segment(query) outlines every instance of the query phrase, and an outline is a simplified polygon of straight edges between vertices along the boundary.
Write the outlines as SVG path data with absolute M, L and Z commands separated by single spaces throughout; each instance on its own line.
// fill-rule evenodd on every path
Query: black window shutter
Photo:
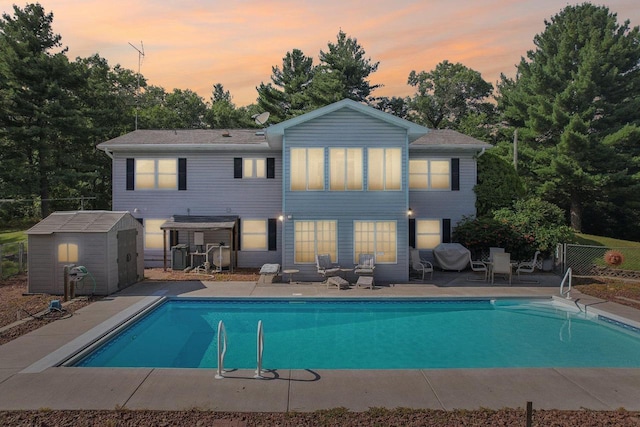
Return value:
M 243 175 L 242 166 L 242 158 L 234 158 L 234 178 L 237 179 L 241 179 Z
M 416 246 L 416 220 L 413 218 L 409 218 L 409 246 L 413 248 L 417 247 Z
M 443 243 L 451 243 L 451 219 L 443 219 L 442 221 L 443 237 Z
M 178 190 L 187 190 L 187 159 L 185 158 L 179 158 L 178 161 Z
M 454 191 L 459 191 L 460 189 L 460 181 L 459 158 L 452 158 L 451 161 L 451 190 Z
M 126 190 L 134 190 L 135 182 L 135 160 L 132 158 L 127 158 L 126 161 Z
M 276 219 L 270 218 L 272 219 L 268 219 L 268 250 L 271 251 L 276 251 L 277 249 L 277 219 Z
M 267 165 L 266 174 L 266 178 L 269 179 L 274 179 L 275 177 L 275 158 L 270 157 L 266 159 L 266 167 Z
M 241 220 L 242 219 L 238 218 L 236 224 L 237 224 L 236 229 L 237 227 L 237 235 L 240 236 L 240 237 L 237 242 L 237 250 L 241 250 L 241 243 L 242 239 L 241 228 Z

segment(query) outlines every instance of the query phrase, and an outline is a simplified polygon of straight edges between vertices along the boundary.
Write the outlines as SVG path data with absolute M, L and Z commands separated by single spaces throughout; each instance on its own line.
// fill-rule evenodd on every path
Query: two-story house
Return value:
M 201 253 L 218 245 L 229 248 L 233 266 L 258 267 L 266 263 L 278 263 L 285 269 L 298 268 L 300 279 L 317 280 L 315 254 L 328 253 L 337 264 L 352 268 L 361 253 L 375 254 L 377 281 L 408 281 L 410 247 L 428 250 L 450 239 L 452 227 L 464 216 L 475 214 L 476 158 L 490 145 L 450 130 L 432 130 L 350 100 L 343 100 L 262 130 L 138 130 L 98 145 L 113 159 L 113 209 L 130 212 L 144 224 L 145 266 L 166 266 L 168 250 L 176 244 L 185 244 L 189 253 Z

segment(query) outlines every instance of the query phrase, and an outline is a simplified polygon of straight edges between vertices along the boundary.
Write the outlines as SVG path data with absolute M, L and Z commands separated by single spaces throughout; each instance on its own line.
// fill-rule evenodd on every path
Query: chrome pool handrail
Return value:
M 571 299 L 570 295 L 572 279 L 572 271 L 571 267 L 569 267 L 566 272 L 560 285 L 560 296 L 566 296 L 566 299 Z M 568 279 L 568 286 L 566 291 L 562 290 L 564 289 L 565 281 L 566 283 Z
M 262 361 L 264 345 L 263 327 L 262 320 L 259 320 L 257 327 L 257 367 L 254 378 L 259 379 L 263 379 L 262 372 Z
M 216 379 L 221 379 L 225 377 L 222 374 L 224 373 L 224 358 L 226 353 L 227 347 L 227 337 L 226 330 L 224 324 L 221 319 L 218 324 L 217 339 L 217 349 L 218 355 L 217 372 L 215 376 Z

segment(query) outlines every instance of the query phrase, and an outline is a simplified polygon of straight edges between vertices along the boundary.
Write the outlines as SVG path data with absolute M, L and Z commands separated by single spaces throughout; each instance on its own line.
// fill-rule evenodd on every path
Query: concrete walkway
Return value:
M 537 276 L 538 285 L 515 282 L 510 287 L 502 282 L 492 286 L 471 280 L 470 273 L 436 272 L 432 281 L 378 286 L 374 289 L 330 289 L 319 283 L 270 284 L 257 286 L 255 282 L 224 282 L 202 281 L 177 282 L 145 281 L 77 311 L 71 318 L 54 322 L 0 347 L 0 410 L 25 409 L 114 409 L 118 408 L 170 410 L 198 408 L 225 411 L 309 411 L 339 407 L 361 412 L 371 407 L 453 409 L 523 407 L 531 400 L 535 409 L 547 409 L 640 410 L 640 369 L 545 368 L 535 369 L 376 370 L 279 370 L 266 372 L 264 381 L 253 379 L 254 371 L 231 371 L 221 381 L 214 378 L 215 370 L 135 368 L 130 369 L 74 368 L 52 366 L 61 355 L 96 331 L 109 329 L 109 324 L 133 311 L 157 295 L 281 297 L 304 296 L 337 297 L 369 296 L 380 297 L 400 296 L 427 297 L 530 296 L 557 296 L 560 278 L 551 274 Z M 573 291 L 572 298 L 590 310 L 599 310 L 640 323 L 640 312 L 627 307 L 585 296 Z

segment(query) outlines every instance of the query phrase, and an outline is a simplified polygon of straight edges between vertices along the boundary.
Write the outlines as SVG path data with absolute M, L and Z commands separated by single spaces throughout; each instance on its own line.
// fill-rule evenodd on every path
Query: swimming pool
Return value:
M 634 328 L 624 329 L 582 312 L 577 308 L 549 300 L 498 299 L 494 300 L 371 299 L 202 299 L 175 298 L 169 299 L 85 355 L 74 358 L 73 365 L 83 367 L 128 367 L 217 368 L 217 330 L 220 319 L 224 322 L 229 341 L 224 368 L 256 369 L 256 330 L 258 321 L 262 320 L 264 328 L 264 352 L 263 367 L 267 369 L 417 369 L 519 367 L 640 367 L 640 332 Z

